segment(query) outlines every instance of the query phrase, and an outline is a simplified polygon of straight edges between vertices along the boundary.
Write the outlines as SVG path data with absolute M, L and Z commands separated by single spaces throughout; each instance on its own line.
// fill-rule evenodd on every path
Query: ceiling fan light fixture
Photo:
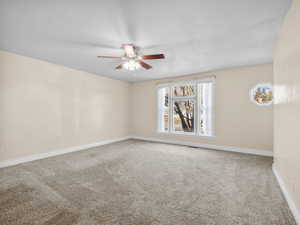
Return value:
M 123 64 L 123 68 L 124 68 L 131 71 L 137 70 L 141 68 L 141 66 L 139 62 L 135 60 L 129 60 L 124 63 Z
M 145 62 L 143 61 L 146 60 L 150 60 L 163 59 L 165 58 L 164 54 L 158 54 L 144 55 L 140 55 L 138 51 L 140 49 L 139 48 L 132 44 L 123 44 L 121 48 L 122 49 L 124 50 L 124 55 L 122 56 L 96 56 L 99 58 L 111 58 L 120 59 L 124 62 L 114 68 L 117 70 L 124 69 L 132 71 L 139 70 L 137 69 L 143 68 L 147 70 L 152 69 L 152 66 Z

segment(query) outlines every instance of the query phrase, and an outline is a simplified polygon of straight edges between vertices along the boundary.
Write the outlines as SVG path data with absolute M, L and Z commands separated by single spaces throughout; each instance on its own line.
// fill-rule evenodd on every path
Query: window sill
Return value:
M 156 133 L 162 136 L 178 136 L 187 137 L 208 139 L 214 139 L 217 137 L 213 135 L 212 136 L 200 135 L 198 135 L 194 133 L 188 133 L 172 132 L 161 132 L 159 131 Z

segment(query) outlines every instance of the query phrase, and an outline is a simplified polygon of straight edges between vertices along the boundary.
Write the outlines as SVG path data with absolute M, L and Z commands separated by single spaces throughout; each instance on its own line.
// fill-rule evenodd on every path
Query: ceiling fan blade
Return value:
M 99 58 L 109 58 L 116 59 L 120 59 L 123 57 L 115 56 L 96 56 Z
M 117 69 L 122 69 L 123 68 L 123 64 L 121 64 L 116 67 L 114 68 Z
M 144 68 L 148 70 L 152 68 L 152 66 L 140 60 L 139 61 L 140 65 Z
M 147 60 L 162 59 L 166 58 L 165 57 L 164 54 L 154 54 L 152 55 L 144 55 L 143 54 L 142 59 Z

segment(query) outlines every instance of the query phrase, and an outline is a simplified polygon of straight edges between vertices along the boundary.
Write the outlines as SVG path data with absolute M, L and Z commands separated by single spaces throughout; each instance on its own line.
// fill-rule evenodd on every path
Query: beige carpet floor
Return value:
M 7 168 L 0 169 L 0 225 L 7 225 L 136 225 L 295 225 L 295 222 L 283 197 L 271 169 L 272 158 L 195 148 L 130 140 L 75 153 L 72 153 Z

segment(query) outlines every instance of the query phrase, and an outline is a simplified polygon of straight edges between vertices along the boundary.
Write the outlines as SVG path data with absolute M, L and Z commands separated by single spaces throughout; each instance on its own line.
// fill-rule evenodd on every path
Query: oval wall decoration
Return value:
M 266 83 L 262 83 L 264 84 L 258 84 L 253 88 L 250 91 L 250 98 L 252 102 L 258 105 L 263 106 L 267 106 L 272 104 L 273 100 L 273 89 L 272 84 Z

